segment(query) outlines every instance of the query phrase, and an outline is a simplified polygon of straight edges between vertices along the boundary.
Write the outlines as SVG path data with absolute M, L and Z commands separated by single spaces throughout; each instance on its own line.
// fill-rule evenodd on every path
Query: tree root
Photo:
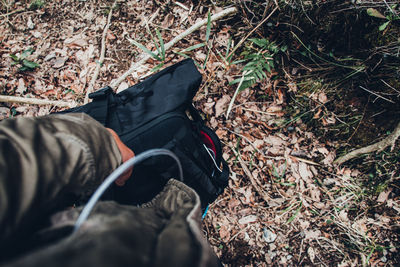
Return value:
M 389 146 L 392 146 L 392 151 L 394 147 L 396 140 L 399 138 L 400 134 L 400 121 L 397 126 L 391 134 L 384 139 L 378 142 L 368 146 L 358 149 L 355 150 L 345 155 L 340 157 L 334 161 L 334 163 L 341 164 L 349 160 L 364 154 L 370 153 L 376 151 L 380 152 L 382 151 Z

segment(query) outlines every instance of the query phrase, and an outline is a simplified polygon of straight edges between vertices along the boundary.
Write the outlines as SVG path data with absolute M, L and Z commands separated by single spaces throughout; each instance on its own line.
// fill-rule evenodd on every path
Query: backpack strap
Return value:
M 218 193 L 217 191 L 218 195 L 222 193 L 224 189 L 228 184 L 229 176 L 229 167 L 227 163 L 223 158 L 222 160 L 222 171 L 219 175 L 214 177 L 213 182 L 216 186 L 217 187 L 219 192 Z
M 188 110 L 192 118 L 195 123 L 199 123 L 200 125 L 204 125 L 204 121 L 199 112 L 193 105 L 194 104 L 189 104 L 188 106 Z
M 108 108 L 109 110 L 110 98 L 114 93 L 111 87 L 107 86 L 107 87 L 101 89 L 95 92 L 89 94 L 89 98 L 93 100 L 91 104 L 91 108 L 90 115 L 102 124 L 102 125 L 107 126 Z

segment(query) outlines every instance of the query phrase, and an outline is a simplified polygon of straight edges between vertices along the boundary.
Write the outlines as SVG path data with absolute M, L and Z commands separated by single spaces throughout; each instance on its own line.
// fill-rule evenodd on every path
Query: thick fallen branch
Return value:
M 376 143 L 363 148 L 357 149 L 335 160 L 334 163 L 341 164 L 349 160 L 359 156 L 363 154 L 365 154 L 377 151 L 380 152 L 382 151 L 389 146 L 390 146 L 394 147 L 396 140 L 399 138 L 400 134 L 400 121 L 397 126 L 391 134 L 384 139 Z
M 0 95 L 0 102 L 9 103 L 19 103 L 23 104 L 42 105 L 50 105 L 60 107 L 66 107 L 71 108 L 76 106 L 78 105 L 74 102 L 55 101 L 43 99 L 30 98 L 24 97 L 20 97 L 10 96 Z
M 88 87 L 84 101 L 84 104 L 87 104 L 89 100 L 89 94 L 94 91 L 93 90 L 96 81 L 100 72 L 100 69 L 104 61 L 105 56 L 106 42 L 106 38 L 107 34 L 111 21 L 113 10 L 114 9 L 116 5 L 116 1 L 115 0 L 112 6 L 108 15 L 107 23 L 103 31 L 101 43 L 101 49 L 99 61 L 97 63 L 95 71 L 93 76 Z
M 116 89 L 122 81 L 124 81 L 127 77 L 138 69 L 142 65 L 151 57 L 149 54 L 143 53 L 139 61 L 132 64 L 129 70 L 127 71 L 121 76 L 116 80 L 110 84 L 110 88 Z M 185 31 L 174 38 L 169 42 L 165 46 L 165 51 L 169 49 L 175 45 L 179 41 L 190 34 L 207 24 L 207 19 L 203 19 L 189 28 Z M 220 12 L 212 16 L 211 17 L 211 21 L 216 21 L 220 19 L 237 11 L 236 7 L 231 7 Z M 153 52 L 156 54 L 158 52 Z

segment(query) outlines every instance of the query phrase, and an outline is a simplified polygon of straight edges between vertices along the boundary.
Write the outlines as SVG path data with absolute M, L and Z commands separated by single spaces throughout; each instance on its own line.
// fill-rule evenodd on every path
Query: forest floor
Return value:
M 210 206 L 204 221 L 204 232 L 217 255 L 226 266 L 296 266 L 300 265 L 331 266 L 400 266 L 399 239 L 400 219 L 399 144 L 380 153 L 370 155 L 346 165 L 338 166 L 333 163 L 338 154 L 343 152 L 342 146 L 359 133 L 357 123 L 350 128 L 352 135 L 347 141 L 338 140 L 327 128 L 333 126 L 344 126 L 341 119 L 330 106 L 353 108 L 354 112 L 362 115 L 365 109 L 357 97 L 352 97 L 350 102 L 341 102 L 331 94 L 328 86 L 314 86 L 312 90 L 303 90 L 296 77 L 299 67 L 280 61 L 262 80 L 238 93 L 227 118 L 227 110 L 238 85 L 231 82 L 242 77 L 243 64 L 227 62 L 227 55 L 232 52 L 233 60 L 241 60 L 244 54 L 238 53 L 249 47 L 248 40 L 236 51 L 231 51 L 248 33 L 249 29 L 237 30 L 244 23 L 238 18 L 246 12 L 239 5 L 237 14 L 212 23 L 209 37 L 206 26 L 186 37 L 166 53 L 164 64 L 168 66 L 183 59 L 185 54 L 196 61 L 203 76 L 203 82 L 195 98 L 195 106 L 203 111 L 210 127 L 215 130 L 223 142 L 224 157 L 230 165 L 231 173 L 228 189 Z M 81 105 L 100 56 L 101 39 L 113 1 L 36 1 L 2 1 L 0 5 L 0 94 L 33 98 L 68 101 Z M 106 34 L 106 46 L 105 59 L 94 87 L 97 90 L 111 83 L 136 62 L 143 51 L 128 40 L 132 39 L 155 51 L 150 32 L 157 38 L 155 30 L 159 30 L 165 43 L 201 19 L 206 19 L 209 11 L 213 14 L 231 6 L 203 1 L 119 1 L 113 12 L 109 29 Z M 19 116 L 40 116 L 61 109 L 50 105 L 28 105 L 13 103 L 0 103 L 0 119 Z M 119 91 L 138 82 L 160 63 L 151 58 L 118 86 Z M 361 131 L 370 132 L 377 140 L 385 136 L 386 132 L 377 132 L 372 124 Z M 320 80 L 309 75 L 309 84 L 318 84 Z M 255 30 L 253 37 L 261 38 L 261 32 Z M 274 10 L 265 8 L 266 16 Z M 313 125 L 304 121 L 311 117 Z M 21 70 L 24 66 L 34 70 Z M 197 45 L 194 50 L 186 49 Z M 307 106 L 302 102 L 306 98 Z

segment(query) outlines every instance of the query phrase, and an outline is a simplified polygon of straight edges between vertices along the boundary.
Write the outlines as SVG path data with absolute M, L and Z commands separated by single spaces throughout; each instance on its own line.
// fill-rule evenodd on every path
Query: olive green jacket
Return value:
M 111 135 L 103 126 L 84 114 L 72 114 L 68 115 L 54 115 L 37 118 L 10 119 L 0 122 L 0 266 L 190 266 L 218 266 L 218 260 L 202 235 L 200 221 L 200 201 L 198 196 L 191 188 L 175 180 L 170 180 L 162 191 L 150 202 L 140 207 L 121 205 L 113 201 L 102 201 L 98 203 L 90 216 L 77 232 L 72 232 L 73 226 L 82 208 L 66 207 L 62 204 L 67 198 L 86 199 L 97 187 L 121 162 L 121 156 L 117 146 Z

